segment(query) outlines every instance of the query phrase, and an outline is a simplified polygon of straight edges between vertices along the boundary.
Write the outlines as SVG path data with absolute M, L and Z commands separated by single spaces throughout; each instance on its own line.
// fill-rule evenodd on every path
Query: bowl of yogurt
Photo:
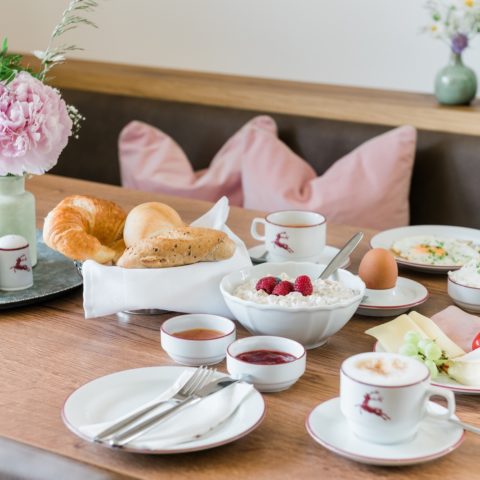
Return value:
M 327 342 L 328 338 L 339 331 L 351 318 L 359 306 L 365 291 L 365 285 L 359 277 L 345 270 L 340 269 L 325 281 L 318 278 L 326 265 L 303 262 L 283 262 L 281 263 L 266 263 L 245 268 L 231 273 L 223 278 L 220 284 L 220 290 L 227 305 L 235 318 L 253 335 L 270 335 L 288 338 L 298 342 L 308 349 L 315 348 Z M 280 285 L 277 290 L 268 288 L 258 289 L 259 281 L 271 277 L 272 286 Z M 303 286 L 307 283 L 305 277 L 309 277 L 311 288 L 305 290 Z M 291 290 L 280 288 L 291 284 Z M 266 286 L 271 282 L 265 281 Z
M 457 305 L 467 310 L 474 312 L 480 312 L 480 261 L 476 259 L 472 259 L 461 268 L 458 270 L 448 272 L 448 294 Z

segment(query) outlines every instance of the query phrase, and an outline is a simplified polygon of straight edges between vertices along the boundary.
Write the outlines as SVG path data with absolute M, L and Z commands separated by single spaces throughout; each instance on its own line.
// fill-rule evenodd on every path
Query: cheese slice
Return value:
M 457 357 L 464 356 L 466 352 L 456 344 L 438 327 L 436 323 L 429 318 L 422 315 L 417 312 L 413 311 L 408 314 L 409 316 L 415 323 L 430 339 L 435 341 L 440 348 L 445 352 L 447 357 L 454 360 Z
M 376 338 L 385 350 L 392 353 L 397 353 L 404 342 L 404 336 L 409 331 L 415 331 L 419 333 L 422 338 L 428 338 L 428 336 L 418 324 L 407 315 L 403 314 L 395 319 L 380 325 L 371 328 L 364 333 L 366 333 Z
M 480 349 L 476 349 L 461 357 L 458 357 L 448 363 L 449 366 L 448 371 L 448 375 L 459 383 L 472 386 L 480 386 Z

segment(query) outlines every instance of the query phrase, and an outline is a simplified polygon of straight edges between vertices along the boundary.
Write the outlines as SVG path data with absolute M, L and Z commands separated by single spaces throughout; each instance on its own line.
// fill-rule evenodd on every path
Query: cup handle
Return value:
M 252 221 L 251 228 L 251 236 L 257 240 L 261 241 L 265 241 L 265 235 L 260 235 L 257 230 L 257 226 L 260 224 L 266 225 L 266 221 L 262 218 L 256 218 Z
M 452 391 L 442 388 L 434 386 L 429 386 L 427 390 L 427 399 L 428 401 L 432 395 L 441 396 L 447 400 L 447 412 L 443 413 L 433 413 L 427 409 L 427 415 L 433 418 L 440 420 L 447 420 L 454 415 L 456 406 L 454 393 Z

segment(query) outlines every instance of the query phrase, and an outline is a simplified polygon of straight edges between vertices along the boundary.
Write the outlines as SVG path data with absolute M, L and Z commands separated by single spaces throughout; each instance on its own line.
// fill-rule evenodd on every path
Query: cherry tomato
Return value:
M 478 348 L 480 348 L 480 331 L 474 338 L 472 342 L 472 350 L 474 350 Z

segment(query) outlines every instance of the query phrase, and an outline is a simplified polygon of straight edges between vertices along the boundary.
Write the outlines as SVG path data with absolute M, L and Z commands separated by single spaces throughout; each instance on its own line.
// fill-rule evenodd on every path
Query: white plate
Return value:
M 88 437 L 78 428 L 90 424 L 113 420 L 122 416 L 149 401 L 167 389 L 184 371 L 194 369 L 176 366 L 160 366 L 158 367 L 148 367 L 122 371 L 98 378 L 80 387 L 69 396 L 64 405 L 62 413 L 62 418 L 67 427 L 74 433 L 85 440 L 93 442 L 93 438 Z M 232 442 L 248 434 L 260 424 L 265 414 L 265 404 L 261 394 L 254 390 L 239 407 L 230 419 L 207 435 L 203 437 L 190 442 L 160 450 L 143 450 L 135 447 L 135 441 L 131 442 L 128 447 L 121 450 L 138 453 L 159 454 L 181 453 L 208 449 Z M 217 373 L 218 378 L 225 374 Z M 99 445 L 108 446 L 105 442 Z
M 324 264 L 328 264 L 340 250 L 335 247 L 326 245 L 323 250 L 320 259 L 314 263 Z M 247 250 L 253 262 L 253 258 L 257 258 L 263 255 L 265 248 L 264 244 L 260 244 L 255 246 Z M 349 266 L 351 262 L 350 257 L 348 257 L 339 268 L 345 269 Z M 266 263 L 270 261 L 267 255 Z
M 427 417 L 421 424 L 418 432 L 414 439 L 408 442 L 391 445 L 381 445 L 362 440 L 350 431 L 347 422 L 340 409 L 340 398 L 333 398 L 319 405 L 311 412 L 306 421 L 306 429 L 314 440 L 329 450 L 339 455 L 361 463 L 388 466 L 411 465 L 426 462 L 443 456 L 455 450 L 464 441 L 464 430 L 460 427 L 449 422 L 441 422 Z M 446 411 L 445 407 L 429 401 L 429 409 L 436 413 Z
M 453 226 L 433 225 L 417 225 L 413 226 L 401 227 L 380 232 L 371 239 L 370 244 L 372 248 L 383 248 L 390 250 L 394 242 L 403 238 L 418 235 L 431 235 L 447 237 L 473 241 L 473 242 L 480 245 L 480 230 L 470 228 Z M 416 263 L 397 257 L 395 258 L 398 264 L 414 270 L 432 273 L 445 273 L 451 270 L 455 270 L 460 268 L 460 266 L 436 266 Z
M 405 312 L 410 309 L 423 303 L 429 298 L 428 290 L 421 284 L 415 281 L 402 277 L 398 277 L 395 288 L 387 291 L 366 289 L 365 295 L 356 313 L 361 315 L 378 317 L 393 316 L 397 316 Z
M 471 386 L 462 384 L 452 379 L 444 374 L 440 374 L 439 376 L 431 380 L 431 384 L 438 387 L 448 389 L 456 393 L 478 395 L 480 394 L 480 386 Z M 382 345 L 377 341 L 374 346 L 374 352 L 384 352 L 386 351 Z

